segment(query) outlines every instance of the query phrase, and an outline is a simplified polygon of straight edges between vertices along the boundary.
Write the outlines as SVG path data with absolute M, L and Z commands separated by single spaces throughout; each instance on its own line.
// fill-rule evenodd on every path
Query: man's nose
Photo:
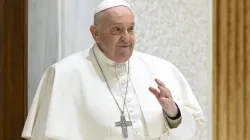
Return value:
M 122 41 L 128 43 L 130 39 L 128 31 L 124 31 L 122 35 Z

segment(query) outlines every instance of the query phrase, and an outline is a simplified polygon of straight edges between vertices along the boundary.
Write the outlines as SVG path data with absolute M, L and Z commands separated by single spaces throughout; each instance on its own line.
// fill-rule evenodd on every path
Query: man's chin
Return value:
M 116 62 L 119 63 L 124 63 L 129 60 L 129 59 L 131 56 L 132 55 L 127 55 L 125 56 L 119 57 Z
M 133 52 L 133 49 L 130 47 L 126 47 L 128 48 L 123 48 L 119 50 L 119 54 L 115 55 L 118 56 L 116 58 L 116 62 L 119 63 L 123 63 L 127 61 L 128 61 L 131 56 Z

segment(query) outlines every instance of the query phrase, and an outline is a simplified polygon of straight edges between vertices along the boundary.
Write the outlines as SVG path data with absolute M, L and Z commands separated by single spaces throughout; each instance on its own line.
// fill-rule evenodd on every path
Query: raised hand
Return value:
M 158 89 L 157 89 L 153 87 L 149 87 L 150 92 L 154 94 L 158 101 L 161 105 L 163 109 L 169 117 L 175 117 L 178 113 L 178 109 L 172 97 L 170 90 L 166 87 L 164 83 L 158 79 L 155 79 L 155 81 L 158 85 Z

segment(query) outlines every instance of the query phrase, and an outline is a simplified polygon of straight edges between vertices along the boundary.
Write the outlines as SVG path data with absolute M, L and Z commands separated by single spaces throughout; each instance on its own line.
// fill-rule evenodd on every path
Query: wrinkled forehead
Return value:
M 113 7 L 105 10 L 100 13 L 101 15 L 101 19 L 102 17 L 103 21 L 110 22 L 114 21 L 115 22 L 134 22 L 134 17 L 133 13 L 130 8 L 123 6 L 116 6 L 118 7 Z

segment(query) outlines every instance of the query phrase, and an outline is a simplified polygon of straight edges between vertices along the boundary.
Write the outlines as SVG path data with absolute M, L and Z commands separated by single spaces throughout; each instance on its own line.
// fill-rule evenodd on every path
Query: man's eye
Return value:
M 131 27 L 127 30 L 129 31 L 133 31 L 134 29 L 134 27 Z
M 121 29 L 117 27 L 116 29 L 115 27 L 115 31 L 120 31 Z
M 116 27 L 112 29 L 112 34 L 119 34 L 117 33 L 121 32 L 121 28 L 117 27 Z

